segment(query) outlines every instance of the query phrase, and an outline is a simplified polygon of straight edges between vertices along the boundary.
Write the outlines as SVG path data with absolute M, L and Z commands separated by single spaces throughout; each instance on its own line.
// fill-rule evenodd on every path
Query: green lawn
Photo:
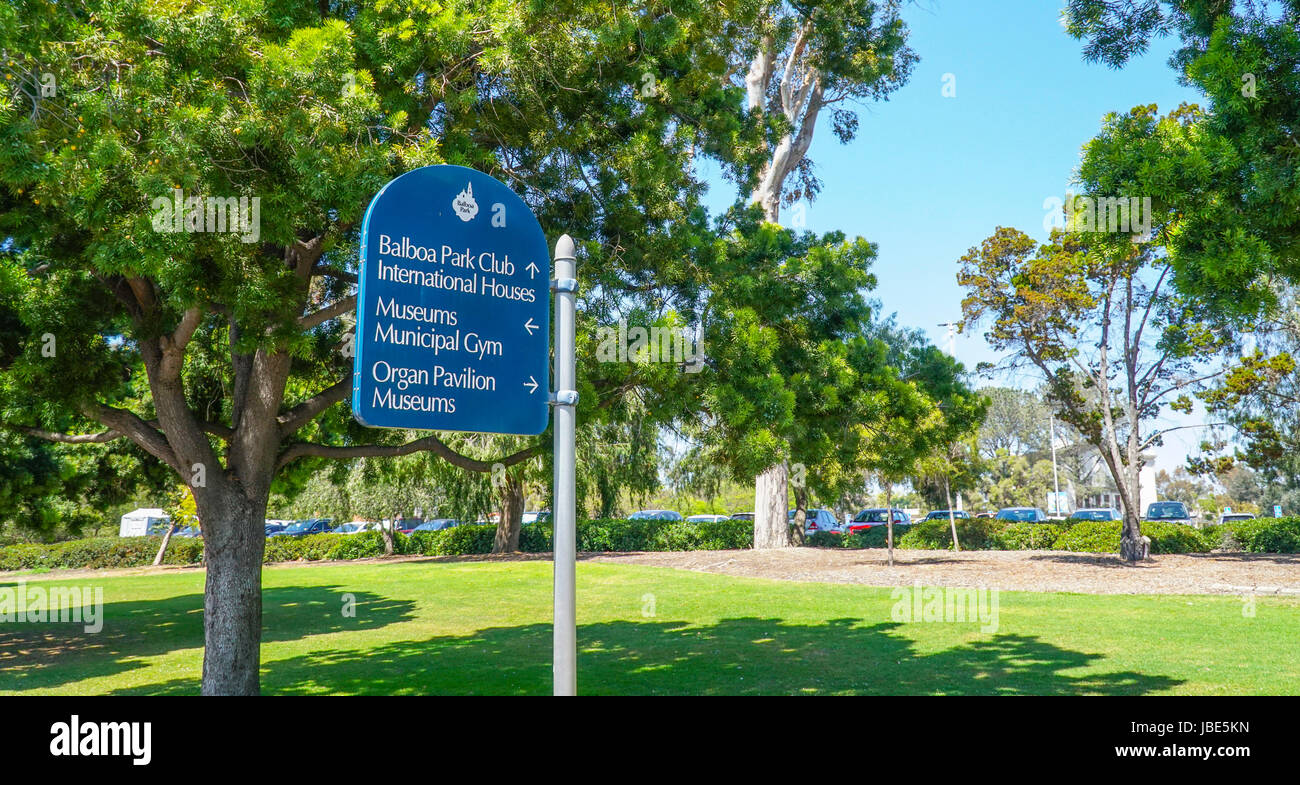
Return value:
M 973 623 L 894 623 L 890 589 L 829 584 L 803 584 L 723 577 L 656 568 L 585 562 L 578 565 L 579 691 L 591 694 L 1155 694 L 1300 693 L 1300 600 L 1258 598 L 1253 619 L 1243 616 L 1240 598 L 1211 596 L 1106 596 L 1002 592 L 998 632 L 986 635 Z M 266 568 L 262 688 L 269 694 L 547 694 L 550 689 L 550 563 L 423 562 Z M 103 586 L 106 619 L 102 633 L 86 635 L 78 624 L 0 624 L 0 694 L 197 693 L 202 651 L 202 572 L 188 571 L 129 576 L 42 580 L 41 585 Z M 355 598 L 355 616 L 342 613 L 349 593 Z

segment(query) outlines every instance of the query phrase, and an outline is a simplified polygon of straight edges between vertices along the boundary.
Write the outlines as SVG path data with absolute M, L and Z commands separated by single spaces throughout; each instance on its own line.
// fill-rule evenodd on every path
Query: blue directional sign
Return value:
M 366 426 L 532 435 L 544 431 L 548 423 L 549 359 L 549 255 L 544 233 L 528 207 L 509 187 L 484 173 L 458 166 L 443 165 L 418 168 L 391 181 L 371 200 L 362 229 L 352 408 L 355 418 Z

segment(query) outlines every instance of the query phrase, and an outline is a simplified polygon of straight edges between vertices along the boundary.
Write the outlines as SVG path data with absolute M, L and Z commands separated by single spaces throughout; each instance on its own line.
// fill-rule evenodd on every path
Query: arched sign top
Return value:
M 479 171 L 460 166 L 440 165 L 412 170 L 387 183 L 372 200 L 363 222 L 354 366 L 353 414 L 362 424 L 375 427 L 529 434 L 544 432 L 549 418 L 549 254 L 543 230 L 523 200 L 506 185 Z

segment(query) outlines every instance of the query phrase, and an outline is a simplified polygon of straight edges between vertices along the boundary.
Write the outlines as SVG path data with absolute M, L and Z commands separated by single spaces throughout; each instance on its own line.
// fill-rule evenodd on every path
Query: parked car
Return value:
M 453 519 L 432 519 L 419 524 L 412 529 L 412 531 L 438 531 L 455 527 L 461 525 L 460 521 Z
M 731 520 L 742 520 L 753 521 L 755 517 L 755 513 L 751 512 L 743 512 L 741 513 L 736 513 L 729 516 Z
M 1009 507 L 1000 509 L 996 515 L 996 520 L 1001 520 L 1015 522 L 1024 522 L 1039 523 L 1048 521 L 1046 513 L 1040 508 L 1032 507 Z
M 838 533 L 842 532 L 843 527 L 832 512 L 822 509 L 807 509 L 805 513 L 805 535 L 810 535 L 819 531 Z M 788 514 L 789 521 L 793 522 L 796 511 L 791 509 Z
M 1252 520 L 1256 518 L 1255 515 L 1248 513 L 1221 513 L 1218 520 L 1219 524 L 1230 522 L 1248 520 Z
M 679 521 L 683 520 L 682 516 L 677 512 L 669 510 L 643 510 L 632 513 L 629 517 L 628 520 L 658 520 Z
M 887 525 L 889 519 L 887 510 L 883 508 L 865 509 L 857 514 L 848 525 L 847 534 L 853 534 L 858 532 L 867 531 L 874 527 Z M 895 527 L 911 525 L 911 520 L 907 513 L 894 507 L 893 511 L 893 522 Z
M 1184 503 L 1176 501 L 1157 501 L 1148 506 L 1144 520 L 1189 525 L 1193 525 L 1192 517 Z
M 404 534 L 410 534 L 415 528 L 424 523 L 424 519 L 412 517 L 410 518 L 402 518 L 395 521 L 394 526 L 396 530 Z
M 687 521 L 696 522 L 702 522 L 715 523 L 721 521 L 728 520 L 727 516 L 723 515 L 703 514 L 693 515 L 686 518 Z
M 273 537 L 300 537 L 314 534 L 327 533 L 332 531 L 330 519 L 303 519 L 296 522 L 284 529 L 269 535 Z
M 950 518 L 963 519 L 970 519 L 971 516 L 969 512 L 962 510 L 956 510 L 952 511 L 946 510 L 936 510 L 931 512 L 921 521 L 942 520 L 949 520 Z
M 1113 508 L 1081 508 L 1072 513 L 1067 520 L 1072 521 L 1120 521 L 1123 517 L 1120 511 Z
M 975 516 L 976 519 L 995 519 L 997 515 L 996 511 L 989 510 L 989 511 L 978 512 Z
M 525 511 L 522 516 L 521 521 L 522 524 L 528 524 L 551 521 L 551 513 L 548 511 Z
M 269 522 L 265 524 L 265 536 L 268 537 L 285 529 L 288 525 L 281 523 L 275 523 Z
M 346 534 L 356 534 L 371 530 L 376 528 L 376 523 L 365 521 L 354 521 L 340 525 L 334 531 L 335 533 Z

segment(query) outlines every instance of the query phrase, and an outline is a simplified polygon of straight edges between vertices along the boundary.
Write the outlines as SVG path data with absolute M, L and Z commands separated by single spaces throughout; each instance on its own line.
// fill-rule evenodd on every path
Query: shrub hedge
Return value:
M 604 519 L 577 522 L 577 549 L 586 552 L 716 550 L 752 548 L 752 521 L 693 522 Z M 1114 553 L 1119 551 L 1120 524 L 1116 522 L 1011 523 L 989 519 L 965 519 L 956 523 L 963 550 L 1015 550 L 1046 549 L 1084 552 Z M 1215 549 L 1265 553 L 1300 553 L 1300 517 L 1241 521 L 1202 529 L 1153 521 L 1144 523 L 1141 530 L 1152 539 L 1153 554 L 1208 552 Z M 49 544 L 18 544 L 0 547 L 0 571 L 148 566 L 154 560 L 160 537 L 93 538 Z M 274 537 L 267 540 L 264 562 L 342 560 L 382 556 L 383 540 L 377 531 L 353 535 L 322 534 L 299 538 Z M 496 528 L 489 525 L 465 525 L 441 531 L 394 535 L 397 554 L 439 556 L 490 553 Z M 895 527 L 896 547 L 933 550 L 952 547 L 948 521 L 931 521 Z M 886 528 L 875 527 L 851 537 L 829 532 L 815 532 L 806 543 L 811 547 L 885 548 Z M 163 562 L 170 565 L 198 564 L 202 559 L 203 543 L 201 539 L 173 538 Z M 519 549 L 524 552 L 548 552 L 552 546 L 550 522 L 522 526 Z
M 886 548 L 888 534 L 886 526 L 873 526 L 872 528 L 849 535 L 832 532 L 822 531 L 815 532 L 805 540 L 805 544 L 812 547 L 838 547 L 854 549 L 873 548 Z M 908 525 L 899 525 L 894 527 L 895 546 L 901 547 L 901 537 L 912 527 Z
M 102 568 L 143 566 L 152 564 L 161 540 L 159 536 L 147 537 L 125 537 L 90 538 L 49 544 L 18 544 L 0 548 L 0 571 L 39 569 Z M 202 541 L 189 538 L 173 538 L 164 559 L 165 564 L 189 564 L 199 562 L 202 551 Z
M 1202 534 L 1213 547 L 1228 550 L 1264 553 L 1300 553 L 1300 517 L 1291 516 L 1273 519 L 1267 518 L 1233 522 L 1205 528 Z
M 994 541 L 996 549 L 1009 550 L 1051 550 L 1059 538 L 1071 527 L 1064 522 L 1043 523 L 1009 522 L 995 533 Z
M 1078 521 L 1063 531 L 1048 549 L 1054 550 L 1101 553 L 1118 553 L 1120 548 L 1121 523 L 1112 521 Z
M 1141 532 L 1151 539 L 1151 553 L 1156 554 L 1189 553 L 1206 553 L 1218 547 L 1207 538 L 1204 531 L 1190 526 L 1153 521 L 1148 521 L 1141 524 Z
M 943 550 L 952 548 L 952 537 L 950 520 L 932 520 L 914 524 L 898 543 L 899 547 L 932 550 Z M 997 548 L 997 535 L 1003 523 L 992 519 L 957 519 L 956 526 L 960 547 L 965 550 L 984 550 Z
M 751 547 L 753 541 L 751 521 L 692 522 L 684 521 L 635 521 L 604 519 L 577 522 L 577 547 L 579 551 L 622 551 L 719 550 Z M 85 539 L 52 544 L 23 544 L 0 547 L 0 571 L 150 566 L 160 544 L 161 537 L 120 537 Z M 272 537 L 267 540 L 263 562 L 342 560 L 382 556 L 384 550 L 382 537 L 377 531 L 352 535 L 322 534 L 296 538 Z M 395 535 L 394 547 L 397 554 L 439 556 L 490 553 L 495 535 L 494 525 L 466 525 L 444 530 Z M 173 537 L 165 557 L 164 564 L 197 564 L 202 560 L 203 540 Z M 551 529 L 549 523 L 522 526 L 519 548 L 525 552 L 545 552 L 551 550 Z
M 1080 552 L 1117 553 L 1122 525 L 1117 522 L 1082 521 L 1078 522 L 1024 523 L 999 521 L 992 519 L 958 520 L 958 534 L 963 550 L 1060 550 Z M 1151 549 L 1153 554 L 1202 553 L 1217 549 L 1277 553 L 1300 553 L 1300 517 L 1276 519 L 1257 519 L 1198 529 L 1188 526 L 1155 521 L 1143 522 L 1141 531 L 1152 540 Z M 906 531 L 895 543 L 900 549 L 951 549 L 951 535 L 948 521 L 928 521 L 915 524 L 908 531 L 901 526 L 895 532 Z M 883 529 L 870 534 L 848 537 L 822 531 L 810 537 L 807 544 L 814 547 L 842 547 L 849 548 L 884 547 L 884 533 Z

